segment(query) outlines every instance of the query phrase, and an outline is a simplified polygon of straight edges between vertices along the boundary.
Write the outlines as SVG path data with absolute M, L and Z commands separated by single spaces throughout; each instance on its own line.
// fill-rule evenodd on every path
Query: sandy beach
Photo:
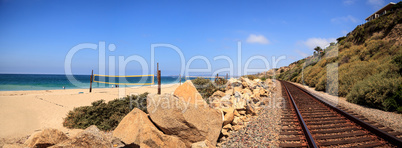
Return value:
M 64 132 L 74 133 L 74 131 L 63 127 L 62 122 L 67 113 L 75 107 L 91 105 L 91 102 L 102 99 L 107 102 L 119 97 L 119 89 L 124 89 L 122 88 L 94 88 L 90 94 L 88 89 L 77 89 L 55 90 L 16 91 L 0 91 L 0 138 L 16 138 L 29 135 L 36 131 L 46 128 L 54 128 L 62 130 Z M 157 93 L 157 85 L 153 86 L 148 86 L 125 88 L 124 87 L 125 92 L 120 94 L 120 96 L 125 96 L 134 93 L 140 94 L 146 92 L 153 93 Z M 166 84 L 162 86 L 162 93 L 172 93 L 180 84 Z

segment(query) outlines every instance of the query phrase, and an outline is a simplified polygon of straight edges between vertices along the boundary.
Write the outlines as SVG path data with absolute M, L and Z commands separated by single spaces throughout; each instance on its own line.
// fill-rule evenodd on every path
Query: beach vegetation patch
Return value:
M 107 103 L 103 100 L 100 100 L 92 102 L 91 106 L 87 106 L 77 107 L 68 113 L 66 118 L 64 118 L 63 126 L 69 128 L 81 129 L 85 129 L 92 125 L 96 125 L 100 129 L 106 131 L 112 130 L 116 128 L 118 124 L 133 108 L 138 108 L 147 113 L 147 108 L 146 99 L 148 94 L 147 92 L 139 95 L 134 95 L 128 96 L 121 98 L 115 99 Z

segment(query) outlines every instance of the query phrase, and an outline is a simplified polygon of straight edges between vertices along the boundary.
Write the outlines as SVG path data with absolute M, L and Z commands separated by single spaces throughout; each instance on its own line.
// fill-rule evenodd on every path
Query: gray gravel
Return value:
M 365 117 L 371 121 L 374 121 L 392 129 L 399 132 L 402 132 L 402 114 L 398 114 L 393 112 L 388 112 L 376 109 L 370 108 L 347 102 L 345 98 L 341 97 L 333 96 L 323 92 L 319 91 L 315 91 L 314 88 L 313 88 L 296 83 L 292 83 L 307 89 L 310 92 L 324 99 L 324 101 L 331 102 L 331 104 L 341 106 L 350 110 L 356 113 Z
M 232 131 L 227 139 L 218 145 L 218 147 L 224 147 L 222 148 L 231 147 L 279 147 L 279 133 L 281 128 L 280 121 L 282 110 L 280 107 L 277 107 L 283 99 L 281 95 L 280 83 L 278 81 L 274 84 L 277 86 L 273 96 L 275 98 L 269 98 L 271 103 L 265 105 L 258 115 L 253 117 L 250 121 L 245 128 L 241 129 L 238 131 Z

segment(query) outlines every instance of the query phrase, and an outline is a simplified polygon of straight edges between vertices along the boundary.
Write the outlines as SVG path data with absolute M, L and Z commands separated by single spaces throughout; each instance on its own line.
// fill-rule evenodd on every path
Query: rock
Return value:
M 240 115 L 246 115 L 246 111 L 245 110 L 242 110 L 238 111 Z
M 234 93 L 233 89 L 229 89 L 225 91 L 225 95 L 229 95 L 230 96 L 234 94 Z
M 103 148 L 108 148 L 112 147 L 111 141 L 94 125 L 92 125 L 83 131 L 79 133 L 74 137 L 57 144 L 57 145 L 52 146 L 52 148 L 79 147 L 84 147 Z
M 223 129 L 229 129 L 227 130 L 232 129 L 232 125 L 230 124 L 228 124 L 224 126 L 223 125 Z
M 44 129 L 43 131 L 34 133 L 25 141 L 25 145 L 26 145 L 29 147 L 48 147 L 59 143 L 69 138 L 62 132 L 56 129 Z
M 230 80 L 229 78 L 227 85 L 233 86 L 234 87 L 238 87 L 242 85 L 241 83 L 242 82 L 237 79 L 233 78 L 231 78 Z
M 214 146 L 207 140 L 203 141 L 202 141 L 191 144 L 191 148 L 215 148 L 215 146 Z
M 243 95 L 243 98 L 247 103 L 250 99 L 251 101 L 251 98 L 249 94 L 247 93 Z
M 225 115 L 224 114 L 224 118 L 223 125 L 226 125 L 232 122 L 234 118 L 234 108 L 222 108 L 221 110 L 223 111 Z
M 226 136 L 230 136 L 229 135 L 228 129 L 222 129 L 221 131 L 222 135 Z
M 254 94 L 250 96 L 251 99 L 250 100 L 255 103 L 259 102 L 261 99 L 260 97 L 256 97 L 256 95 Z
M 248 88 L 249 87 L 247 83 L 248 82 L 242 82 L 243 89 L 244 88 Z
M 252 92 L 250 89 L 246 88 L 244 89 L 243 89 L 242 93 L 245 94 L 250 94 L 251 96 Z
M 264 88 L 260 88 L 260 93 L 259 91 L 260 96 L 268 96 L 268 95 L 265 89 Z
M 238 117 L 234 117 L 234 119 L 232 123 L 232 125 L 237 125 L 241 123 L 242 122 L 240 118 Z
M 125 145 L 119 138 L 113 137 L 111 141 L 113 147 L 119 147 L 120 148 L 125 147 Z
M 174 91 L 174 95 L 180 99 L 181 99 L 186 102 L 193 104 L 203 105 L 207 105 L 205 101 L 204 101 L 202 97 L 197 90 L 191 81 L 192 80 L 187 80 L 187 81 L 175 89 L 177 90 Z
M 210 102 L 210 106 L 213 108 L 221 108 L 222 105 L 220 100 L 216 99 L 217 100 L 212 100 L 214 101 Z
M 255 79 L 252 81 L 258 83 L 262 82 L 260 79 Z
M 233 105 L 233 103 L 230 98 L 231 98 L 230 95 L 226 95 L 220 99 L 220 107 L 232 107 Z
M 253 90 L 253 95 L 256 97 L 260 97 L 260 89 L 258 86 L 257 88 Z
M 241 109 L 245 109 L 246 102 L 243 98 L 242 100 L 242 96 L 241 93 L 237 92 L 235 94 L 234 108 L 238 110 Z
M 130 113 L 125 116 L 113 132 L 113 136 L 118 138 L 122 141 L 127 145 L 133 147 L 137 146 L 144 147 L 185 147 L 185 145 L 180 139 L 176 137 L 163 134 L 163 132 L 159 131 L 157 127 L 153 124 L 146 113 L 135 107 Z
M 216 145 L 217 140 L 220 134 L 223 122 L 222 118 L 223 118 L 221 111 L 213 109 L 208 106 L 201 106 L 197 104 L 193 104 L 190 102 L 184 102 L 183 100 L 171 95 L 167 95 L 163 96 L 155 95 L 148 95 L 147 102 L 148 106 L 147 109 L 150 117 L 153 122 L 160 129 L 167 135 L 173 135 L 181 139 L 185 143 L 188 148 L 193 143 L 206 140 L 210 141 L 212 145 Z
M 4 148 L 25 148 L 26 146 L 22 144 L 18 144 L 14 143 L 16 144 L 5 144 L 1 147 Z
M 236 109 L 234 112 L 234 116 L 238 117 L 241 116 Z
M 240 87 L 234 87 L 234 91 L 237 92 L 241 93 L 242 91 L 243 93 L 243 89 Z
M 236 131 L 237 131 L 243 128 L 245 126 L 239 125 L 235 125 L 234 127 L 233 125 L 233 130 Z
M 248 122 L 250 120 L 246 117 L 248 116 L 243 116 L 239 118 L 244 122 Z
M 255 107 L 250 104 L 246 106 L 246 114 L 256 115 L 255 109 L 253 108 Z
M 212 96 L 210 97 L 215 97 L 220 99 L 221 98 L 226 95 L 225 94 L 225 93 L 221 91 L 217 90 L 219 91 L 214 92 Z

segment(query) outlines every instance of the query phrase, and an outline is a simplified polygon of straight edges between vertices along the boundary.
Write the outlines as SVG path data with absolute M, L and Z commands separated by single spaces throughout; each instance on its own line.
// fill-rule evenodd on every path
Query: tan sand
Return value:
M 55 90 L 24 91 L 0 91 L 0 138 L 16 138 L 29 135 L 36 131 L 46 128 L 54 128 L 62 130 L 64 132 L 74 133 L 74 130 L 68 129 L 62 126 L 63 119 L 67 114 L 71 110 L 75 107 L 91 105 L 91 102 L 102 99 L 107 102 L 119 97 L 119 89 L 125 90 L 125 93 L 120 93 L 120 96 L 125 96 L 134 93 L 140 94 L 146 92 L 157 94 L 157 86 L 141 86 L 143 87 L 123 88 L 96 88 L 92 90 L 92 93 L 89 93 L 89 89 L 77 89 Z M 180 84 L 167 84 L 162 86 L 162 93 L 172 93 Z M 84 92 L 81 94 L 78 92 Z

